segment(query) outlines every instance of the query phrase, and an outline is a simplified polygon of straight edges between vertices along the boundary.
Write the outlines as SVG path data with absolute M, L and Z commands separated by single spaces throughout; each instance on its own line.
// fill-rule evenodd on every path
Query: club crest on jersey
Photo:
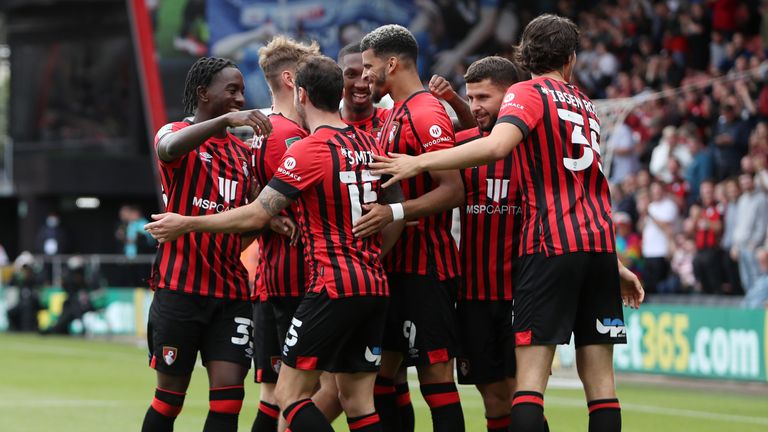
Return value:
M 281 357 L 279 356 L 271 356 L 270 358 L 270 362 L 272 370 L 277 374 L 279 374 L 282 363 Z
M 296 136 L 297 137 L 292 137 L 285 140 L 285 142 L 286 148 L 290 148 L 293 143 L 301 139 L 300 137 Z
M 177 357 L 178 350 L 174 347 L 164 346 L 162 350 L 163 360 L 168 366 L 172 365 L 175 361 Z
M 468 359 L 457 359 L 459 371 L 464 377 L 468 376 L 468 375 L 470 371 L 470 363 Z
M 620 319 L 604 318 L 602 322 L 598 319 L 596 321 L 596 330 L 601 334 L 608 334 L 612 338 L 616 338 L 625 336 L 626 334 L 624 322 Z
M 212 161 L 213 157 L 212 155 L 206 152 L 201 152 L 200 154 L 200 158 L 202 161 L 210 163 Z
M 388 139 L 388 143 L 391 144 L 393 143 L 399 127 L 399 122 L 392 122 L 392 125 L 389 134 Z

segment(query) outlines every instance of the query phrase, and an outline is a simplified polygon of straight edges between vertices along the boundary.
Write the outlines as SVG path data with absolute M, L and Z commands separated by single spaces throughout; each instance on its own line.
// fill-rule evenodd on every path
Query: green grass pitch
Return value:
M 77 339 L 0 334 L 0 430 L 4 432 L 138 431 L 154 390 L 154 373 L 147 367 L 145 349 L 132 344 Z M 619 396 L 622 402 L 624 431 L 695 431 L 699 432 L 729 430 L 744 432 L 768 431 L 768 392 L 760 394 L 718 391 L 716 382 L 709 390 L 687 390 L 664 386 L 622 382 L 619 377 Z M 546 396 L 546 414 L 553 432 L 586 431 L 587 417 L 582 391 L 578 389 L 550 388 Z M 195 372 L 183 411 L 176 423 L 176 431 L 201 431 L 207 411 L 207 383 L 204 368 L 198 368 Z M 474 387 L 461 386 L 461 396 L 468 432 L 485 432 L 482 403 Z M 258 386 L 250 382 L 246 387 L 246 399 L 240 421 L 240 431 L 249 431 L 258 400 Z M 416 411 L 416 430 L 426 432 L 432 430 L 428 409 L 413 383 L 411 389 Z M 344 420 L 340 418 L 334 425 L 337 430 L 347 430 Z

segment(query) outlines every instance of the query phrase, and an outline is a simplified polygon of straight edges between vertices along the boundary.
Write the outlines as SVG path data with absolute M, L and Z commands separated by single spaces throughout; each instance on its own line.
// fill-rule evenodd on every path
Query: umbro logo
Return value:
M 486 193 L 487 197 L 495 202 L 500 203 L 502 199 L 506 199 L 508 197 L 509 185 L 510 179 L 486 179 L 487 184 L 487 188 Z

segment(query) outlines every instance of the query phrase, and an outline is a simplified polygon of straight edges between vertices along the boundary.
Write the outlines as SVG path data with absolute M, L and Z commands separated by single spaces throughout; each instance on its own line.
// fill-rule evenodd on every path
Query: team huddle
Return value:
M 165 210 L 144 228 L 160 242 L 150 283 L 155 291 L 148 324 L 149 365 L 157 371 L 157 389 L 141 429 L 147 432 L 170 431 L 182 408 L 198 351 L 208 372 L 210 406 L 203 431 L 235 431 L 245 392 L 244 382 L 252 361 L 262 397 L 252 431 L 332 431 L 331 422 L 344 412 L 350 431 L 413 431 L 415 426 L 406 370 L 414 367 L 436 431 L 465 431 L 465 422 L 456 383 L 475 385 L 483 398 L 488 431 L 547 431 L 543 399 L 556 346 L 575 337 L 578 372 L 584 386 L 591 432 L 621 430 L 620 404 L 616 396 L 612 363 L 613 344 L 626 343 L 622 306 L 638 307 L 644 296 L 639 280 L 617 260 L 607 178 L 602 174 L 599 121 L 591 101 L 570 83 L 580 31 L 569 19 L 543 14 L 525 28 L 515 61 L 491 56 L 472 63 L 465 76 L 468 104 L 439 75 L 432 78 L 426 91 L 417 73 L 417 41 L 407 29 L 396 25 L 381 26 L 339 52 L 337 62 L 319 54 L 319 47 L 279 36 L 261 49 L 259 61 L 274 99 L 270 115 L 243 109 L 243 78 L 236 66 L 226 59 L 202 58 L 189 70 L 183 104 L 193 117 L 161 128 L 155 139 Z M 255 240 L 261 252 L 255 281 L 249 281 L 239 253 Z M 244 125 L 256 134 L 247 145 L 226 130 Z M 451 234 L 453 208 L 461 214 L 459 247 Z M 373 106 L 388 94 L 395 103 L 391 110 Z M 458 115 L 455 125 L 438 98 L 444 99 Z

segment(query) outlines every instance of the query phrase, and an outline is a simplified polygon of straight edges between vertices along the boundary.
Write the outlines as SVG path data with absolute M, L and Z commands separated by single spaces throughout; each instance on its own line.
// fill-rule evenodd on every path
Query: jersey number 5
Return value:
M 598 142 L 598 137 L 600 133 L 600 124 L 595 120 L 589 117 L 589 136 L 591 140 L 583 133 L 584 121 L 581 115 L 572 111 L 564 109 L 558 109 L 558 117 L 562 120 L 567 122 L 574 123 L 571 138 L 571 143 L 583 146 L 583 155 L 577 159 L 564 157 L 563 160 L 564 166 L 571 171 L 580 171 L 585 170 L 591 166 L 595 159 L 595 154 L 600 155 L 600 148 Z M 598 167 L 602 173 L 602 164 L 598 161 Z
M 374 175 L 368 170 L 361 170 L 361 178 L 362 184 L 358 183 L 357 171 L 343 171 L 339 173 L 341 183 L 346 184 L 348 189 L 351 207 L 351 221 L 353 225 L 362 215 L 362 204 L 370 204 L 378 201 L 378 197 L 377 193 L 373 188 L 373 181 L 380 181 L 380 176 Z M 360 186 L 362 186 L 362 201 L 360 198 Z

